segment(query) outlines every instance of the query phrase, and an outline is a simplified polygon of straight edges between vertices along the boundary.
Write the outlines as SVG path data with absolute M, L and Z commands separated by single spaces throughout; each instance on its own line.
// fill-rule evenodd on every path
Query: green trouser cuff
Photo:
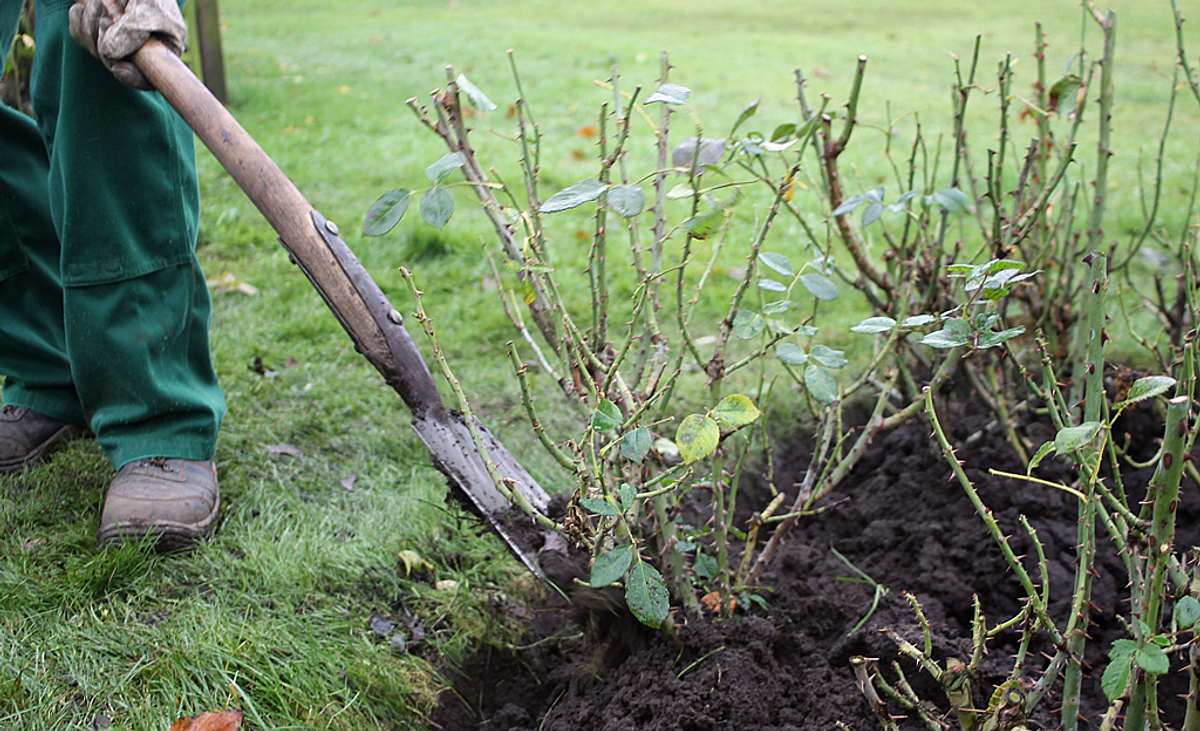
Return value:
M 210 299 L 195 253 L 199 208 L 193 134 L 160 94 L 127 89 L 68 35 L 69 0 L 36 0 L 36 53 L 31 92 L 36 121 L 0 103 L 0 374 L 5 378 L 4 401 L 71 423 L 87 423 L 114 466 L 147 457 L 211 460 L 225 406 L 209 354 Z M 0 0 L 0 44 L 6 52 L 23 0 Z

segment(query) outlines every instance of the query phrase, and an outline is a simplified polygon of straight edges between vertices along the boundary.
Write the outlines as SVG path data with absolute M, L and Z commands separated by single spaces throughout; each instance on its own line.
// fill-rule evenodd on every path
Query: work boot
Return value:
M 76 426 L 58 421 L 23 407 L 4 405 L 0 410 L 0 473 L 15 473 L 46 456 L 71 438 L 79 435 L 84 431 Z
M 214 463 L 176 459 L 147 459 L 133 462 L 121 468 L 109 487 L 100 522 L 97 543 L 103 546 L 140 541 L 148 536 L 154 537 L 156 548 L 161 551 L 171 551 L 188 547 L 211 534 L 215 526 L 219 510 L 218 480 Z

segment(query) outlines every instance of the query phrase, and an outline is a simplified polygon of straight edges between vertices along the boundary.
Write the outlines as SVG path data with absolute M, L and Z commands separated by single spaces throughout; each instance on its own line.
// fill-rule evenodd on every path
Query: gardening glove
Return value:
M 130 59 L 153 35 L 178 55 L 182 55 L 187 39 L 187 26 L 175 0 L 108 0 L 109 4 L 121 8 L 121 15 L 113 16 L 108 12 L 105 0 L 77 0 L 69 12 L 69 29 L 72 36 L 90 53 L 101 61 L 121 83 L 137 89 L 148 90 L 153 87 Z

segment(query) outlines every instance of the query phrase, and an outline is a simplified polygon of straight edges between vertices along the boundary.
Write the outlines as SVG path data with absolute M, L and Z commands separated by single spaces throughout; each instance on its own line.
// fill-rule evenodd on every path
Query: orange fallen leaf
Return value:
M 170 727 L 170 731 L 237 731 L 242 728 L 243 714 L 239 711 L 206 712 L 193 717 L 181 718 L 175 721 Z
M 583 138 L 590 139 L 596 136 L 597 130 L 594 126 L 586 125 L 578 128 L 577 134 Z
M 721 599 L 721 594 L 717 591 L 712 591 L 701 598 L 701 603 L 703 607 L 707 612 L 716 614 L 720 609 Z M 736 609 L 737 604 L 735 597 L 730 597 L 727 603 L 730 614 Z

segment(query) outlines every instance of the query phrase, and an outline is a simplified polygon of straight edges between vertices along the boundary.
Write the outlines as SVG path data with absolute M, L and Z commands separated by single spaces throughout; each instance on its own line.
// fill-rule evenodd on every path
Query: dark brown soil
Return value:
M 880 728 L 855 684 L 849 661 L 854 654 L 878 658 L 885 669 L 896 656 L 895 645 L 878 631 L 889 626 L 915 642 L 920 636 L 910 609 L 900 596 L 905 590 L 919 597 L 933 629 L 936 656 L 968 658 L 973 595 L 979 594 L 988 620 L 998 622 L 1016 613 L 1023 594 L 930 438 L 928 423 L 918 420 L 880 437 L 836 494 L 836 507 L 801 524 L 767 576 L 769 610 L 723 622 L 692 622 L 681 630 L 679 644 L 631 631 L 619 616 L 595 610 L 604 598 L 590 597 L 590 621 L 579 610 L 552 604 L 537 609 L 524 651 L 484 649 L 451 674 L 456 691 L 444 693 L 433 720 L 445 729 L 650 729 L 698 731 L 712 729 L 833 729 L 838 720 L 856 731 Z M 977 487 L 1020 553 L 1030 548 L 1016 521 L 1021 512 L 1029 518 L 1045 545 L 1050 564 L 1053 616 L 1065 616 L 1073 574 L 1076 505 L 1071 497 L 1055 490 L 989 477 L 986 467 L 1023 471 L 1000 434 L 971 439 L 988 421 L 975 404 L 943 407 L 943 418 Z M 1110 643 L 1126 634 L 1114 616 L 1126 610 L 1125 573 L 1107 539 L 1100 548 L 1083 708 L 1090 729 L 1107 707 L 1098 683 Z M 871 604 L 868 588 L 839 580 L 850 572 L 830 553 L 831 545 L 891 591 L 863 629 L 851 637 L 846 634 Z M 1003 635 L 992 645 L 976 687 L 989 689 L 1009 673 L 1016 635 Z M 1147 409 L 1127 416 L 1125 426 L 1143 460 L 1154 454 L 1160 423 Z M 800 440 L 776 465 L 780 486 L 797 482 L 807 462 L 807 440 Z M 1185 680 L 1177 673 L 1163 680 L 1163 718 L 1172 726 L 1180 721 Z M 1200 537 L 1196 502 L 1185 499 L 1179 515 L 1179 543 L 1193 546 Z M 945 709 L 943 696 L 928 678 L 905 659 L 902 663 L 918 694 Z M 1057 704 L 1050 697 L 1030 725 L 1034 728 L 1057 728 Z M 1148 470 L 1127 477 L 1127 488 L 1139 494 L 1150 476 Z M 1037 444 L 1051 432 L 1038 424 L 1025 429 Z M 1050 464 L 1042 475 L 1067 480 L 1064 466 Z M 1026 674 L 1039 670 L 1046 661 L 1035 652 Z M 757 486 L 746 485 L 742 500 L 753 501 Z M 913 719 L 904 719 L 901 729 L 924 728 Z M 596 632 L 595 617 L 611 619 Z

